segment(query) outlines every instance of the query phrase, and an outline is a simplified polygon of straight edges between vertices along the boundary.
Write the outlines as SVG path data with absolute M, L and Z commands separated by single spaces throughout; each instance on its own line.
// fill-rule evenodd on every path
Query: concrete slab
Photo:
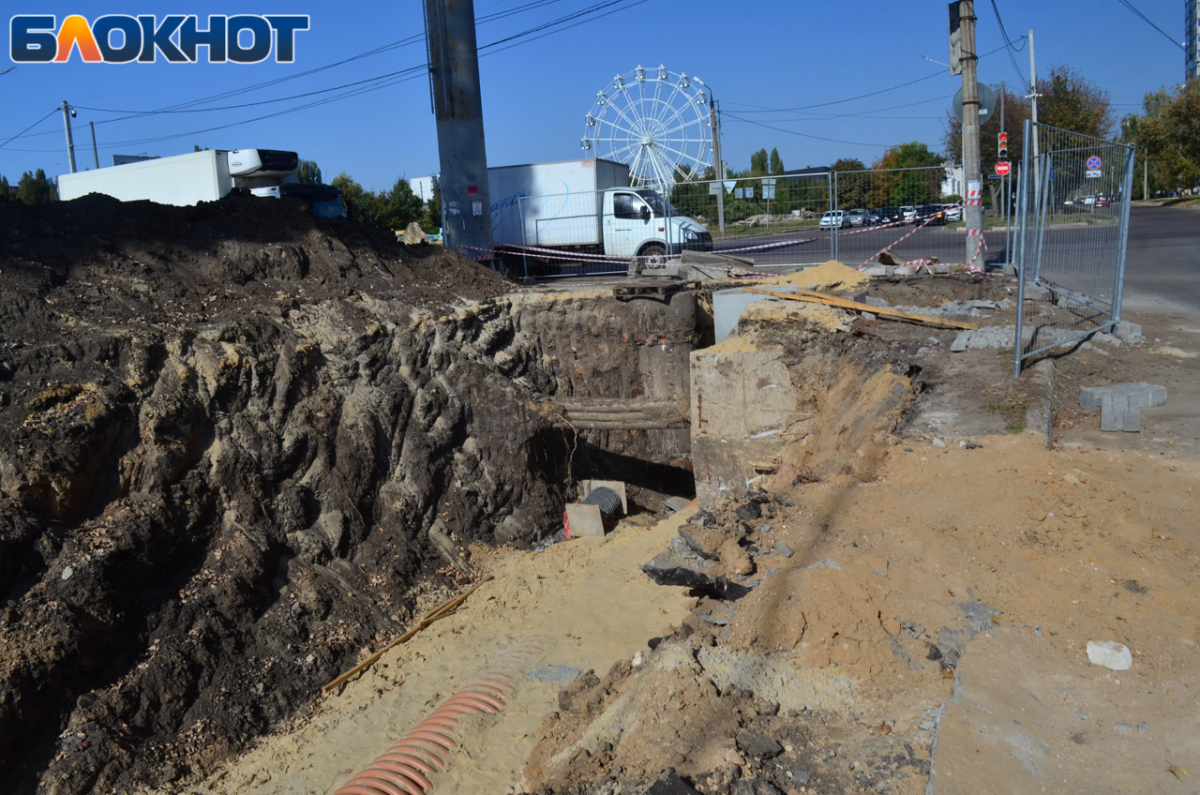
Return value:
M 1107 394 L 1122 395 L 1134 399 L 1139 408 L 1146 408 L 1164 405 L 1167 401 L 1167 391 L 1165 386 L 1151 384 L 1142 382 L 1090 387 L 1085 387 L 1080 390 L 1079 401 L 1082 408 L 1094 410 L 1100 409 L 1103 396 Z
M 571 538 L 596 537 L 605 537 L 603 518 L 599 507 L 593 505 L 569 504 L 566 508 L 567 523 Z
M 713 313 L 715 341 L 719 343 L 725 340 L 737 325 L 746 308 L 754 302 L 781 300 L 759 294 L 749 293 L 739 288 L 735 289 L 715 291 L 713 295 Z M 795 293 L 799 287 L 792 285 L 773 285 L 769 288 L 774 292 Z

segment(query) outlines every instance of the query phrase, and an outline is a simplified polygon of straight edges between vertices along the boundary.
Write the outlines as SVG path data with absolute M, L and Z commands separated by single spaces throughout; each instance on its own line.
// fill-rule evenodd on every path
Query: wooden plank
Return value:
M 887 308 L 881 308 L 812 291 L 799 289 L 796 294 L 784 293 L 752 288 L 744 288 L 746 292 L 766 295 L 783 299 L 816 303 L 864 312 L 869 312 L 879 316 L 896 318 L 925 324 L 965 330 L 979 330 L 979 325 L 970 323 L 938 317 L 913 314 Z

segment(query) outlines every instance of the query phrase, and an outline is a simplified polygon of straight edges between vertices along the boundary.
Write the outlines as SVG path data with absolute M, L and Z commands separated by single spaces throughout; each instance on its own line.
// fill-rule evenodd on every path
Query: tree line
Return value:
M 57 189 L 54 180 L 47 177 L 43 169 L 39 168 L 32 172 L 28 171 L 24 172 L 14 189 L 6 177 L 0 174 L 0 203 L 12 201 L 31 205 L 49 202 L 57 199 Z
M 1160 195 L 1185 188 L 1194 188 L 1200 184 L 1200 80 L 1193 79 L 1186 84 L 1147 93 L 1143 100 L 1143 114 L 1130 114 L 1122 120 L 1122 140 L 1135 146 L 1149 157 L 1149 175 L 1145 158 L 1139 159 L 1135 169 L 1135 187 L 1147 180 L 1154 195 Z

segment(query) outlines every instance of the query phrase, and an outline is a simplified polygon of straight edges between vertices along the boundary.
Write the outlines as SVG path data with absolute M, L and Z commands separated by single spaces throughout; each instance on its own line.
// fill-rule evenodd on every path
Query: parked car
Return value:
M 914 223 L 916 216 L 916 207 L 912 206 L 902 206 L 898 209 L 902 212 L 903 223 L 910 224 Z
M 1095 206 L 1098 207 L 1107 207 L 1111 206 L 1112 202 L 1112 198 L 1102 194 L 1096 197 Z
M 931 204 L 929 205 L 922 205 L 916 208 L 916 218 L 918 222 L 926 223 L 929 225 L 945 225 L 947 221 L 946 211 L 942 205 Z
M 824 213 L 819 223 L 819 229 L 842 229 L 848 226 L 848 215 L 845 211 L 839 210 L 832 210 Z
M 880 208 L 876 208 L 869 210 L 868 217 L 869 224 L 873 226 L 882 223 L 881 219 Z
M 848 222 L 851 227 L 860 227 L 869 224 L 869 216 L 866 209 L 852 209 L 848 214 Z
M 946 213 L 946 220 L 951 222 L 963 220 L 962 211 L 962 207 L 958 205 L 951 205 L 943 205 Z
M 880 208 L 876 211 L 879 215 L 880 223 L 894 223 L 903 221 L 904 217 L 900 207 L 894 206 L 886 206 Z
M 1082 204 L 1086 206 L 1091 206 L 1095 205 L 1096 201 L 1096 196 L 1090 195 L 1082 198 Z

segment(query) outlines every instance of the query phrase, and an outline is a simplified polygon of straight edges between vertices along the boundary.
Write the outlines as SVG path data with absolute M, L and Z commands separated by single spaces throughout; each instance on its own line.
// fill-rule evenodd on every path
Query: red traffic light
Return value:
M 998 140 L 1001 145 L 1003 145 L 1007 143 L 1008 136 L 1006 132 L 1000 132 L 998 135 Z

